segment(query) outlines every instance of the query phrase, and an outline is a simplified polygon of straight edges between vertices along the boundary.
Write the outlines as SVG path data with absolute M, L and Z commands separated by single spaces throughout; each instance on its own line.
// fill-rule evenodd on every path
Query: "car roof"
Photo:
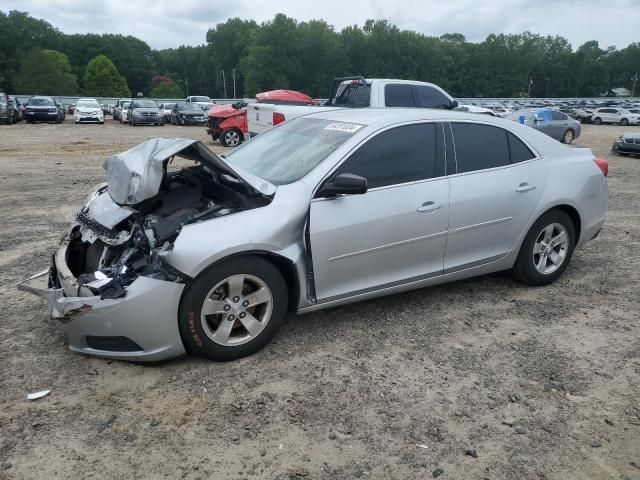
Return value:
M 402 108 L 389 107 L 385 108 L 343 109 L 326 108 L 327 110 L 306 115 L 302 118 L 315 118 L 334 121 L 348 122 L 374 126 L 375 125 L 380 126 L 389 125 L 411 121 L 428 120 L 441 121 L 452 121 L 461 120 L 480 121 L 505 125 L 506 120 L 496 117 L 465 112 L 440 109 L 416 108 Z

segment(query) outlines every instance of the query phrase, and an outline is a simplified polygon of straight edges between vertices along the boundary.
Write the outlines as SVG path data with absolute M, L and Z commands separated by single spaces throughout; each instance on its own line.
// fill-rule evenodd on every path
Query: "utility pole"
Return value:
M 633 85 L 632 90 L 631 97 L 634 97 L 635 93 L 635 90 L 636 84 L 638 80 L 638 73 L 637 73 L 632 77 L 633 83 Z
M 549 98 L 549 79 L 547 76 L 546 81 L 546 94 L 545 98 Z
M 533 83 L 533 81 L 530 75 L 529 79 L 528 92 L 528 97 L 531 98 L 531 86 Z
M 232 69 L 233 83 L 233 98 L 236 99 L 236 82 L 235 69 L 236 68 Z
M 224 97 L 225 101 L 227 97 L 226 88 L 226 84 L 225 73 L 223 69 L 222 71 L 223 87 L 224 93 Z

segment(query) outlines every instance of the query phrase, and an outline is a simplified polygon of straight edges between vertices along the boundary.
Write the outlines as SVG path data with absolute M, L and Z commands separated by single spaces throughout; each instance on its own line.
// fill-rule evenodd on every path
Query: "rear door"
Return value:
M 528 223 L 542 195 L 546 182 L 547 170 L 543 163 L 537 160 L 534 152 L 521 140 L 511 133 L 497 126 L 471 122 L 456 122 L 451 124 L 455 154 L 456 175 L 449 176 L 451 196 L 450 223 L 444 263 L 444 273 L 460 270 L 500 259 L 511 251 Z
M 565 114 L 559 111 L 552 111 L 552 126 L 554 134 L 553 137 L 559 140 L 563 137 L 565 131 L 568 127 L 569 123 L 569 117 Z
M 395 127 L 376 134 L 349 156 L 325 182 L 330 182 L 339 173 L 351 173 L 367 178 L 369 188 L 366 194 L 313 199 L 310 206 L 309 232 L 317 300 L 321 302 L 441 274 L 445 247 L 449 213 L 449 185 L 444 173 L 444 152 L 442 123 L 421 123 Z

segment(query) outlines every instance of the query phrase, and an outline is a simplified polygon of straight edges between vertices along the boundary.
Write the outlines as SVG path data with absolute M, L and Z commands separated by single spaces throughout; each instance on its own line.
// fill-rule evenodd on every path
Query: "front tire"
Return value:
M 230 148 L 237 147 L 242 141 L 242 137 L 240 133 L 237 129 L 231 128 L 233 129 L 228 129 L 223 131 L 220 135 L 220 140 L 223 146 L 228 147 L 232 147 Z
M 596 125 L 601 125 L 602 123 L 602 122 L 601 118 L 598 117 L 594 119 L 593 122 Z
M 275 335 L 287 315 L 288 293 L 286 284 L 278 269 L 270 261 L 257 257 L 243 257 L 225 261 L 199 275 L 185 293 L 180 304 L 178 321 L 180 334 L 186 349 L 193 354 L 217 361 L 229 361 L 255 353 L 267 344 Z
M 623 126 L 628 126 L 629 124 L 629 122 L 627 118 L 623 118 L 620 122 L 620 125 Z
M 527 234 L 521 247 L 513 272 L 514 276 L 523 283 L 534 286 L 546 285 L 555 281 L 566 269 L 571 259 L 575 245 L 575 229 L 572 219 L 563 211 L 555 209 L 546 213 L 535 222 Z

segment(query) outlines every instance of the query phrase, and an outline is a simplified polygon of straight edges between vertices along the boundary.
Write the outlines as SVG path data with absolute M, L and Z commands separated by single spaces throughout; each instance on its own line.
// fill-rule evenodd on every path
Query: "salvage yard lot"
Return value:
M 155 136 L 183 136 L 211 142 L 201 127 L 127 127 L 108 119 L 105 125 L 19 125 L 0 127 L 0 300 L 3 309 L 0 328 L 0 478 L 190 478 L 327 478 L 431 478 L 433 469 L 442 468 L 444 479 L 640 479 L 640 158 L 607 157 L 614 138 L 633 127 L 584 125 L 579 144 L 610 160 L 610 200 L 606 226 L 599 238 L 577 251 L 566 273 L 554 285 L 538 288 L 525 287 L 502 273 L 374 300 L 289 319 L 271 344 L 254 356 L 223 364 L 189 357 L 150 366 L 91 358 L 68 351 L 43 302 L 14 288 L 16 282 L 45 268 L 59 238 L 94 185 L 104 180 L 103 159 Z M 51 388 L 51 395 L 30 403 L 25 394 Z M 475 448 L 478 459 L 464 452 Z

